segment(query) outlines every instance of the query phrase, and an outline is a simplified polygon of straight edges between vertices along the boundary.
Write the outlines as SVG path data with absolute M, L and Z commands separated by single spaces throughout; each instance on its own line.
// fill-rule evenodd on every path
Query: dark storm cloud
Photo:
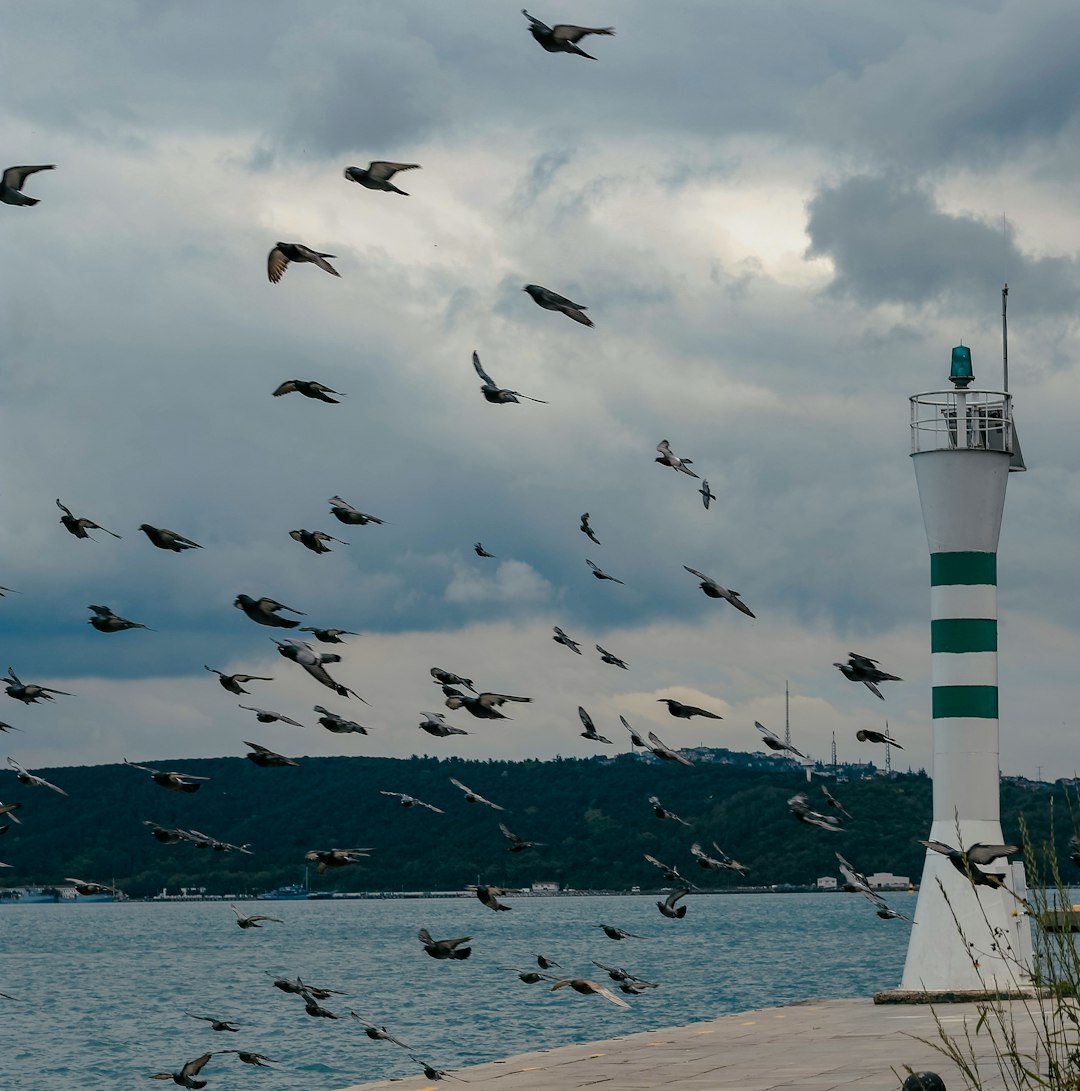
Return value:
M 1041 314 L 1066 314 L 1074 311 L 1080 282 L 1080 264 L 1075 257 L 1035 257 L 1021 251 L 1007 225 L 989 223 L 976 217 L 943 212 L 926 189 L 881 177 L 859 176 L 821 190 L 808 204 L 809 257 L 830 257 L 836 271 L 829 291 L 867 305 L 894 303 L 922 306 L 934 301 L 944 309 L 985 310 L 1005 279 L 1022 287 L 1026 309 Z

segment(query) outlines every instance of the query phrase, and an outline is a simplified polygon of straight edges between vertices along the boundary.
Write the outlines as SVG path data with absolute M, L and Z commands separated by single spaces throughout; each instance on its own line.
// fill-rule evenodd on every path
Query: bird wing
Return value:
M 580 720 L 587 731 L 591 734 L 595 734 L 596 731 L 594 723 L 587 711 L 582 706 L 578 706 L 578 712 Z
M 705 583 L 710 584 L 715 586 L 715 581 L 710 578 L 699 571 L 694 569 L 689 566 L 683 565 L 684 569 Z
M 475 350 L 472 355 L 472 363 L 478 375 L 484 382 L 487 386 L 495 387 L 496 385 L 493 380 L 484 369 L 481 363 L 477 352 Z
M 100 618 L 104 619 L 117 617 L 109 607 L 91 604 L 87 607 Z
M 419 168 L 419 164 L 398 163 L 386 161 L 372 161 L 368 168 L 368 175 L 372 180 L 385 181 L 392 177 L 396 172 Z
M 478 693 L 477 699 L 481 705 L 489 708 L 493 707 L 500 706 L 506 702 L 527 703 L 531 703 L 533 699 L 528 697 L 524 697 L 488 692 Z
M 271 283 L 278 283 L 287 268 L 289 260 L 276 245 L 269 253 L 268 258 L 268 277 Z
M 586 562 L 588 566 L 592 569 L 594 573 L 602 574 L 602 570 L 593 562 L 590 559 L 586 558 Z
M 967 858 L 973 863 L 984 865 L 992 863 L 996 860 L 1019 852 L 1021 847 L 1016 845 L 975 843 L 969 847 L 966 853 Z
M 45 170 L 55 169 L 55 165 L 23 165 L 9 167 L 4 170 L 2 180 L 4 185 L 16 190 L 21 190 L 25 180 L 30 174 Z
M 614 36 L 614 28 L 590 28 L 567 24 L 556 24 L 551 28 L 553 40 L 575 43 L 588 35 Z
M 297 392 L 297 385 L 296 380 L 287 380 L 279 385 L 273 392 L 273 397 L 278 397 L 293 392 Z
M 544 31 L 551 32 L 551 28 L 539 20 L 529 14 L 526 9 L 521 9 L 523 14 L 530 22 L 533 26 Z
M 196 1076 L 209 1061 L 214 1054 L 211 1052 L 207 1052 L 199 1057 L 186 1063 L 180 1070 L 180 1075 L 184 1077 L 189 1077 Z

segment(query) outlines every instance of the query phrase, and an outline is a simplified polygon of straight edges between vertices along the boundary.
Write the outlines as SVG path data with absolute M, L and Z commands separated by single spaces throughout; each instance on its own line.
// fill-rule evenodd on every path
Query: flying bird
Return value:
M 317 252 L 302 244 L 282 242 L 278 241 L 268 255 L 268 277 L 271 283 L 278 284 L 290 262 L 305 263 L 313 263 L 326 272 L 336 277 L 341 275 L 325 260 L 336 255 Z
M 688 889 L 678 889 L 671 892 L 664 901 L 657 901 L 656 905 L 663 916 L 675 919 L 681 919 L 686 916 L 687 908 L 685 905 L 676 908 L 676 903 L 689 893 Z
M 517 391 L 499 387 L 487 373 L 481 364 L 478 354 L 475 350 L 472 355 L 472 362 L 475 370 L 483 382 L 481 389 L 483 396 L 488 403 L 497 404 L 518 403 L 521 398 L 541 404 L 549 404 L 543 400 L 528 396 Z
M 690 850 L 697 860 L 699 867 L 706 870 L 731 870 L 743 875 L 751 869 L 732 858 L 727 854 L 713 841 L 712 846 L 717 855 L 716 857 L 711 856 L 703 850 L 701 844 L 695 841 Z
M 504 823 L 500 822 L 499 829 L 504 836 L 510 843 L 508 851 L 516 853 L 524 851 L 530 848 L 542 846 L 544 843 L 533 842 L 524 840 L 508 828 Z
M 821 788 L 826 800 L 827 805 L 839 811 L 841 814 L 850 819 L 852 817 L 842 804 L 829 790 L 826 785 L 822 784 Z
M 890 736 L 887 730 L 883 733 L 872 729 L 859 729 L 856 733 L 857 740 L 861 742 L 869 742 L 889 745 L 901 749 L 905 748 Z
M 201 1071 L 215 1054 L 215 1052 L 207 1052 L 199 1057 L 184 1064 L 178 1072 L 160 1072 L 149 1077 L 156 1080 L 171 1080 L 180 1087 L 191 1089 L 200 1089 L 206 1087 L 207 1081 L 196 1078 Z
M 1020 852 L 1020 846 L 1012 844 L 994 844 L 974 843 L 966 851 L 935 840 L 918 840 L 926 848 L 947 856 L 954 868 L 971 881 L 973 885 L 1000 888 L 1004 886 L 1004 879 L 1002 875 L 982 871 L 977 865 L 991 865 L 997 860 Z
M 586 562 L 592 571 L 592 575 L 599 580 L 606 580 L 620 584 L 624 584 L 624 581 L 608 574 L 588 558 L 586 558 Z
M 316 554 L 328 553 L 332 550 L 323 543 L 331 541 L 346 545 L 349 543 L 322 531 L 311 531 L 303 529 L 289 531 L 289 536 Z
M 367 728 L 354 721 L 348 720 L 336 713 L 331 712 L 321 705 L 316 705 L 313 710 L 320 713 L 318 723 L 330 732 L 339 734 L 356 733 L 366 735 L 368 734 Z
M 693 762 L 680 752 L 668 746 L 653 732 L 649 732 L 648 738 L 649 743 L 646 747 L 654 756 L 663 761 L 680 764 L 686 766 L 692 766 Z
M 236 906 L 230 903 L 230 907 L 232 908 L 237 919 L 236 923 L 242 929 L 260 928 L 262 921 L 278 923 L 284 923 L 283 920 L 264 915 L 246 915 L 241 913 Z
M 419 728 L 436 737 L 446 737 L 457 734 L 466 735 L 467 731 L 448 724 L 443 714 L 426 712 L 422 714 L 427 718 L 419 724 Z
M 417 806 L 425 808 L 439 814 L 445 813 L 442 809 L 409 795 L 392 791 L 380 790 L 381 795 L 397 798 L 401 807 L 405 809 L 410 809 Z
M 321 628 L 304 626 L 299 629 L 300 632 L 308 632 L 312 633 L 316 640 L 320 642 L 332 644 L 340 644 L 345 642 L 339 638 L 349 635 L 360 635 L 359 633 L 335 628 Z
M 472 790 L 455 778 L 451 777 L 450 780 L 452 784 L 464 793 L 464 801 L 471 804 L 476 803 L 482 804 L 490 807 L 495 810 L 501 811 L 505 810 L 505 808 L 490 801 Z
M 385 1026 L 379 1026 L 369 1023 L 364 1020 L 354 1011 L 350 1011 L 351 1016 L 359 1022 L 365 1029 L 366 1036 L 372 1040 L 377 1041 L 386 1041 L 397 1045 L 406 1049 L 410 1048 L 403 1043 L 390 1033 Z
M 335 1013 L 319 1004 L 316 997 L 306 990 L 301 990 L 300 995 L 305 1003 L 305 1013 L 312 1017 L 335 1019 L 340 1018 Z
M 621 714 L 619 719 L 630 735 L 632 747 L 640 747 L 646 749 L 650 749 L 649 745 Z
M 525 8 L 521 12 L 529 21 L 528 31 L 546 52 L 564 52 L 578 55 L 588 59 L 597 59 L 583 50 L 576 43 L 587 35 L 613 36 L 615 32 L 613 27 L 599 28 L 590 28 L 566 24 L 547 25 L 530 15 Z
M 178 553 L 185 550 L 202 548 L 199 544 L 171 530 L 156 527 L 145 523 L 140 525 L 138 529 L 142 530 L 153 545 L 164 550 L 170 550 Z
M 218 681 L 225 690 L 235 695 L 249 694 L 248 690 L 243 688 L 243 684 L 256 680 L 274 680 L 270 676 L 254 676 L 246 674 L 228 674 L 204 664 L 204 669 L 219 676 Z
M 537 965 L 542 969 L 559 968 L 560 964 L 553 960 L 547 958 L 540 954 L 536 956 Z
M 4 684 L 7 695 L 28 705 L 36 703 L 40 700 L 54 701 L 54 695 L 74 695 L 70 693 L 32 683 L 23 683 L 16 675 L 13 668 L 9 666 L 7 676 L 0 678 L 0 684 Z
M 317 862 L 317 873 L 322 874 L 328 869 L 334 869 L 359 863 L 361 859 L 369 857 L 372 850 L 368 848 L 346 849 L 333 848 L 329 850 L 313 850 L 306 852 L 304 858 L 313 862 Z
M 807 794 L 801 791 L 787 801 L 792 816 L 799 822 L 833 832 L 844 832 L 839 820 L 836 816 L 822 814 L 813 810 L 809 807 Z
M 649 797 L 648 801 L 652 807 L 655 817 L 662 820 L 671 820 L 688 827 L 690 824 L 675 813 L 666 808 L 661 802 L 657 796 L 654 795 Z
M 594 645 L 600 654 L 602 662 L 624 669 L 628 669 L 627 663 L 598 644 Z
M 595 726 L 589 714 L 582 706 L 578 706 L 578 711 L 579 717 L 585 729 L 580 735 L 588 740 L 607 744 L 611 744 L 611 740 L 597 733 Z
M 191 794 L 199 790 L 202 782 L 209 781 L 210 777 L 174 771 L 164 771 L 131 762 L 123 758 L 123 764 L 135 769 L 148 773 L 156 784 L 167 790 L 179 793 Z
M 703 479 L 702 484 L 698 491 L 702 495 L 703 505 L 706 510 L 709 509 L 711 501 L 717 499 L 716 495 L 712 493 L 707 479 Z
M 296 392 L 307 398 L 333 404 L 340 404 L 339 398 L 330 397 L 331 394 L 343 395 L 339 392 L 315 380 L 290 379 L 283 382 L 272 392 L 274 398 Z
M 488 551 L 483 547 L 482 543 L 478 541 L 479 542 L 474 543 L 474 551 L 476 555 L 482 558 L 495 558 L 496 555 Z
M 121 896 L 121 892 L 113 886 L 79 879 L 72 877 L 66 877 L 64 881 L 73 884 L 76 894 L 87 897 L 104 894 L 111 894 L 115 897 Z
M 420 168 L 419 164 L 396 163 L 385 161 L 372 161 L 366 169 L 354 166 L 345 167 L 344 177 L 348 180 L 359 184 L 367 189 L 391 192 L 401 195 L 410 195 L 393 184 L 390 180 L 395 173 Z
M 105 606 L 91 604 L 88 608 L 96 615 L 87 620 L 98 632 L 112 633 L 135 628 L 144 628 L 151 632 L 146 625 L 123 618 L 117 615 L 109 608 Z
M 304 725 L 285 715 L 272 710 L 268 710 L 253 706 L 238 705 L 239 708 L 250 711 L 254 713 L 258 722 L 266 724 L 277 722 L 282 722 L 294 726 L 302 728 Z
M 298 762 L 253 742 L 245 741 L 244 745 L 250 748 L 252 752 L 244 756 L 259 768 L 294 767 L 298 766 Z
M 39 203 L 39 199 L 29 197 L 21 192 L 28 176 L 37 172 L 55 169 L 55 165 L 24 165 L 7 167 L 0 178 L 0 202 L 11 205 L 30 207 Z
M 66 797 L 68 793 L 54 784 L 30 772 L 9 756 L 7 760 L 8 766 L 14 770 L 19 782 L 27 786 L 46 787 Z
M 593 321 L 583 312 L 588 308 L 584 305 L 577 304 L 557 293 L 539 285 L 529 284 L 524 287 L 523 291 L 527 292 L 537 305 L 546 310 L 559 311 L 575 321 L 589 327 L 593 327 Z
M 711 598 L 726 600 L 738 610 L 751 618 L 757 617 L 742 600 L 738 592 L 724 587 L 711 578 L 692 568 L 684 565 L 684 569 L 701 581 L 700 586 L 705 595 Z
M 56 498 L 56 504 L 64 514 L 61 518 L 60 522 L 75 538 L 95 540 L 86 532 L 91 529 L 98 529 L 120 540 L 120 535 L 106 529 L 88 518 L 74 516 L 70 509 L 65 506 L 60 500 Z
M 287 606 L 267 597 L 262 597 L 256 600 L 245 594 L 239 594 L 234 601 L 234 606 L 242 611 L 252 620 L 261 624 L 273 627 L 293 628 L 298 626 L 299 622 L 294 620 L 277 616 L 278 612 L 284 610 L 303 616 L 303 612 Z
M 588 512 L 581 514 L 579 530 L 585 534 L 592 541 L 596 544 L 601 544 L 590 525 L 589 520 L 590 517 Z
M 575 978 L 567 978 L 557 982 L 552 987 L 552 991 L 568 986 L 576 992 L 585 995 L 598 995 L 618 1006 L 629 1009 L 629 1004 L 606 986 L 589 979 Z
M 774 751 L 786 751 L 796 756 L 805 760 L 806 756 L 791 744 L 785 741 L 769 729 L 759 722 L 755 721 L 755 726 L 762 734 L 764 744 L 770 749 Z
M 241 1062 L 252 1065 L 262 1067 L 269 1067 L 271 1064 L 278 1063 L 277 1061 L 255 1052 L 240 1050 L 231 1050 L 222 1052 L 228 1052 L 235 1053 Z
M 384 524 L 384 520 L 370 514 L 359 511 L 350 505 L 339 496 L 334 496 L 327 501 L 331 506 L 331 513 L 340 521 L 348 525 L 365 525 L 372 523 L 379 525 Z
M 554 981 L 558 979 L 553 976 L 536 970 L 525 970 L 515 967 L 502 967 L 501 968 L 513 971 L 523 983 L 530 984 L 534 984 L 544 980 L 549 980 Z
M 889 680 L 903 680 L 897 676 L 886 673 L 878 668 L 877 661 L 850 651 L 847 663 L 833 663 L 849 681 L 862 682 L 872 693 L 880 699 L 884 699 L 883 695 L 878 687 L 878 683 Z
M 649 854 L 644 854 L 644 858 L 650 863 L 661 871 L 665 880 L 669 882 L 676 882 L 689 887 L 694 885 L 689 883 L 679 872 L 677 867 L 665 865 L 657 859 Z
M 300 666 L 316 680 L 342 697 L 355 696 L 366 703 L 362 697 L 352 689 L 334 681 L 325 669 L 324 664 L 340 662 L 340 656 L 332 653 L 318 653 L 305 642 L 294 639 L 282 641 L 274 640 L 280 654 L 287 659 L 296 663 Z
M 656 449 L 661 455 L 654 460 L 658 463 L 667 466 L 694 478 L 698 478 L 698 474 L 688 468 L 692 464 L 692 460 L 679 458 L 672 451 L 668 440 L 664 439 L 657 445 Z
M 422 1068 L 426 1079 L 434 1081 L 440 1080 L 448 1076 L 456 1080 L 460 1080 L 460 1078 L 445 1070 L 440 1070 L 428 1063 L 423 1061 L 410 1053 L 410 1058 Z
M 498 887 L 482 885 L 468 885 L 465 889 L 473 891 L 481 903 L 493 911 L 510 911 L 512 907 L 498 901 L 498 896 L 513 892 L 513 891 Z
M 473 681 L 457 674 L 442 669 L 438 667 L 431 667 L 430 672 L 435 682 L 447 686 L 463 686 L 474 693 L 476 692 Z
M 556 642 L 568 647 L 577 654 L 581 654 L 579 643 L 570 638 L 559 626 L 553 626 L 554 635 L 552 639 Z
M 666 699 L 657 699 L 657 703 L 665 703 L 668 707 L 669 713 L 676 718 L 689 719 L 696 715 L 718 720 L 724 717 L 695 706 L 685 704 L 675 699 Z
M 497 709 L 507 702 L 524 703 L 531 703 L 532 698 L 489 692 L 482 692 L 474 696 L 463 694 L 451 687 L 444 685 L 443 692 L 446 697 L 446 706 L 451 709 L 464 708 L 477 718 L 498 719 L 510 719 Z
M 465 960 L 472 954 L 472 947 L 461 947 L 472 939 L 468 936 L 453 939 L 433 940 L 427 928 L 419 928 L 417 935 L 426 952 L 430 957 L 441 960 Z

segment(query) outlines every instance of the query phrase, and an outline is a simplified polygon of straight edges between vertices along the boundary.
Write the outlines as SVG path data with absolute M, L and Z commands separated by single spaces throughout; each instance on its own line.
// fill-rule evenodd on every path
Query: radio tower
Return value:
M 834 776 L 837 772 L 838 766 L 836 745 L 835 730 L 832 733 L 831 758 L 831 763 Z
M 785 745 L 790 746 L 791 741 L 789 707 L 789 693 L 787 680 L 785 680 Z
M 886 775 L 890 776 L 892 771 L 891 756 L 892 747 L 890 741 L 890 734 L 888 721 L 886 721 L 885 728 L 885 734 L 886 738 L 885 747 L 885 761 Z

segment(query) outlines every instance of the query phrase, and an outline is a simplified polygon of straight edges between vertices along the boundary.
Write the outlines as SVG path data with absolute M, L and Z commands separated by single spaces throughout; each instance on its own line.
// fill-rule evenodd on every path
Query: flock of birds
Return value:
M 327 670 L 343 660 L 339 653 L 319 650 L 315 645 L 341 645 L 357 633 L 339 628 L 300 625 L 304 612 L 272 598 L 239 593 L 233 604 L 255 624 L 310 634 L 312 642 L 291 637 L 273 640 L 280 654 L 338 697 L 365 700 Z M 536 969 L 507 968 L 526 984 L 549 982 L 552 989 L 599 996 L 617 1006 L 628 1007 L 626 998 L 659 985 L 593 959 L 619 991 L 586 975 L 558 976 L 547 972 L 560 964 L 539 954 Z M 432 681 L 440 687 L 447 708 L 484 720 L 506 719 L 505 705 L 530 703 L 532 698 L 476 689 L 473 680 L 439 667 L 431 668 Z M 613 27 L 548 26 L 523 10 L 530 34 L 546 51 L 596 59 L 578 44 L 588 36 L 611 37 Z M 311 264 L 331 276 L 341 276 L 331 262 L 336 256 L 299 242 L 276 241 L 266 257 L 269 283 L 279 284 L 291 264 Z M 242 1063 L 263 1068 L 277 1062 L 259 1053 L 237 1049 L 208 1051 L 172 1071 L 155 1073 L 151 1078 L 194 1089 L 207 1085 L 201 1074 L 214 1057 L 236 1055 Z M 806 792 L 798 792 L 787 801 L 794 820 L 824 831 L 841 832 L 850 814 L 827 787 L 822 786 L 827 814 L 813 810 Z M 366 168 L 347 166 L 344 178 L 369 190 L 408 196 L 394 181 L 420 164 L 373 160 Z M 934 841 L 926 847 L 943 853 L 974 882 L 991 882 L 978 867 L 1016 850 L 1015 846 L 974 846 L 965 853 Z M 191 828 L 165 827 L 147 819 L 150 834 L 163 845 L 185 843 L 222 852 L 251 853 L 251 846 L 234 844 Z M 686 896 L 699 888 L 672 866 L 645 855 L 673 888 L 655 906 L 664 919 L 683 920 L 687 915 Z M 883 699 L 880 684 L 901 679 L 881 669 L 876 661 L 853 651 L 845 662 L 835 664 L 845 677 Z M 50 165 L 8 167 L 0 179 L 0 203 L 31 208 L 39 201 L 23 192 L 29 178 L 55 167 Z M 586 306 L 543 286 L 528 283 L 523 289 L 538 306 L 592 328 Z M 336 993 L 298 979 L 275 979 L 275 988 L 302 997 L 308 1017 L 334 1019 L 341 1016 L 323 1005 Z M 36 682 L 24 682 L 11 667 L 1 681 L 8 696 L 28 706 L 74 695 Z M 167 791 L 190 795 L 198 792 L 207 777 L 124 761 Z M 644 737 L 620 716 L 632 746 L 664 762 L 688 767 L 692 760 L 651 731 Z M 305 854 L 319 874 L 361 863 L 374 848 L 314 848 Z M 472 361 L 484 400 L 496 405 L 546 401 L 497 384 L 474 351 Z M 425 953 L 435 960 L 462 961 L 471 956 L 470 936 L 435 939 L 422 927 L 416 933 Z M 908 919 L 888 906 L 862 873 L 837 853 L 845 888 L 868 897 L 880 917 Z M 665 438 L 656 445 L 656 463 L 700 482 L 698 491 L 706 511 L 717 495 Z M 686 569 L 707 597 L 725 602 L 750 620 L 756 616 L 738 592 L 687 564 Z M 748 869 L 713 842 L 709 850 L 695 840 L 688 851 L 702 871 L 746 873 Z M 120 616 L 109 605 L 91 604 L 88 624 L 104 635 L 149 628 L 145 623 Z M 315 379 L 291 379 L 272 391 L 274 397 L 293 394 L 336 405 L 344 395 Z M 138 528 L 156 549 L 178 553 L 204 548 L 178 531 L 143 523 Z M 78 515 L 57 498 L 63 527 L 77 539 L 93 539 L 92 530 L 118 539 L 122 536 L 84 515 Z M 345 527 L 362 527 L 385 522 L 335 495 L 328 500 L 331 515 Z M 297 528 L 289 536 L 314 554 L 324 554 L 347 540 L 320 530 Z M 229 695 L 249 695 L 248 684 L 273 681 L 270 676 L 228 672 L 205 664 Z M 317 704 L 318 724 L 334 734 L 367 734 L 365 725 Z M 248 759 L 261 768 L 296 766 L 299 762 L 258 743 L 245 741 Z M 718 713 L 670 698 L 659 698 L 675 720 L 722 719 Z M 437 738 L 469 733 L 448 722 L 444 713 L 425 712 L 418 728 Z M 806 756 L 786 739 L 756 722 L 764 746 L 806 764 Z M 483 905 L 496 912 L 512 908 L 499 899 L 515 892 L 501 887 L 479 884 L 469 887 Z M 64 790 L 8 757 L 7 764 L 22 785 L 67 794 Z M 499 820 L 498 827 L 512 854 L 539 849 L 543 843 L 524 839 Z M 578 706 L 583 738 L 595 744 L 614 745 L 596 726 L 586 708 Z M 286 714 L 253 705 L 239 704 L 261 723 L 302 724 Z M 404 809 L 419 808 L 443 815 L 445 809 L 402 792 L 382 790 Z M 502 812 L 506 809 L 451 777 L 464 802 Z M 367 1022 L 351 1011 L 367 1036 L 410 1049 L 384 1027 Z M 68 877 L 79 895 L 122 893 L 105 883 Z M 240 929 L 255 929 L 280 919 L 233 908 Z M 888 732 L 860 729 L 858 741 L 901 747 Z M 689 826 L 654 795 L 648 800 L 657 819 Z M 238 1028 L 230 1021 L 188 1012 L 217 1032 L 234 1033 Z M 581 656 L 581 643 L 555 625 L 552 640 Z M 598 581 L 620 584 L 624 581 L 585 557 L 590 574 Z M 596 643 L 601 662 L 628 671 L 625 659 Z M 0 818 L 19 824 L 22 802 L 0 804 Z M 587 512 L 581 514 L 579 530 L 598 548 L 600 540 Z M 614 924 L 597 925 L 610 940 L 619 941 L 636 936 Z M 409 1051 L 431 1080 L 451 1075 L 422 1061 Z M 481 560 L 495 556 L 478 541 L 473 549 Z M 14 725 L 0 722 L 0 732 L 15 730 Z

